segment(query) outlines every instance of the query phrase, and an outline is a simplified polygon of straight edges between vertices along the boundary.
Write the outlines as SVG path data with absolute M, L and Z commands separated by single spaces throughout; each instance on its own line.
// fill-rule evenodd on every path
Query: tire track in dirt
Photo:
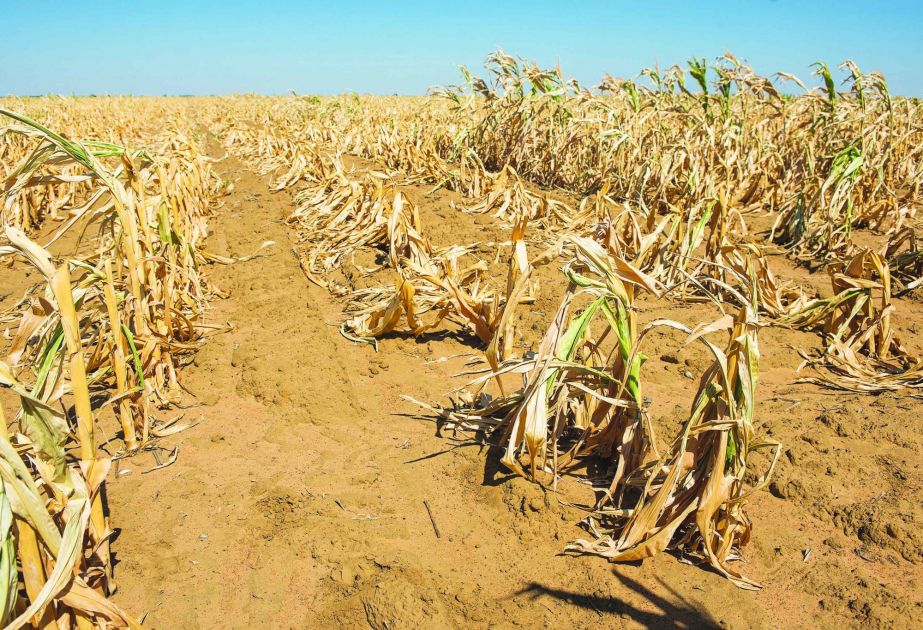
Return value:
M 735 627 L 762 627 L 766 623 L 759 604 L 741 599 L 738 591 L 721 577 L 683 566 L 671 557 L 657 558 L 641 567 L 612 567 L 598 558 L 573 559 L 559 555 L 565 543 L 581 534 L 573 525 L 580 517 L 532 484 L 485 470 L 484 452 L 433 436 L 433 426 L 412 416 L 417 411 L 399 397 L 407 391 L 423 399 L 440 399 L 455 383 L 449 377 L 462 366 L 460 360 L 428 363 L 424 360 L 459 353 L 458 341 L 436 335 L 423 344 L 411 339 L 388 339 L 379 354 L 346 341 L 337 332 L 342 307 L 305 280 L 291 249 L 283 220 L 294 207 L 287 193 L 271 194 L 265 182 L 231 157 L 216 166 L 236 187 L 212 222 L 209 250 L 221 255 L 246 256 L 270 239 L 269 256 L 207 270 L 209 280 L 230 295 L 212 304 L 210 322 L 233 321 L 234 331 L 211 337 L 181 378 L 202 404 L 187 411 L 184 420 L 200 423 L 176 436 L 180 451 L 177 463 L 149 475 L 141 472 L 154 464 L 145 454 L 122 463 L 129 472 L 108 484 L 115 524 L 123 530 L 116 544 L 120 590 L 116 599 L 156 628 L 271 627 L 509 627 L 563 622 L 566 627 L 660 625 L 670 628 L 677 617 L 696 627 L 728 623 Z M 428 500 L 443 536 L 437 539 L 422 500 Z

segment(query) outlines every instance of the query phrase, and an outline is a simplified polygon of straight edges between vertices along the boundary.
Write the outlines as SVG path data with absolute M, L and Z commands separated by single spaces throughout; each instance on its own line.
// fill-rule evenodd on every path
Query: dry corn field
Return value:
M 923 295 L 923 104 L 890 94 L 885 78 L 846 62 L 837 70 L 818 62 L 813 77 L 761 76 L 733 56 L 642 72 L 643 81 L 604 79 L 592 89 L 498 50 L 483 67 L 424 97 L 310 96 L 0 98 L 0 274 L 0 619 L 9 628 L 418 627 L 910 627 L 923 625 L 922 431 Z

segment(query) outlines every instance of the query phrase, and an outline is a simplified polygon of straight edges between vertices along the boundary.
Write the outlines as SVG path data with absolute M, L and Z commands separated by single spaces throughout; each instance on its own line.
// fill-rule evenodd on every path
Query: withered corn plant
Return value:
M 45 300 L 58 313 L 62 339 L 55 348 L 47 350 L 32 384 L 22 382 L 9 365 L 0 361 L 0 384 L 19 395 L 18 432 L 9 434 L 6 417 L 0 413 L 0 535 L 4 535 L 5 568 L 1 587 L 7 597 L 1 615 L 11 629 L 31 624 L 37 627 L 90 627 L 106 623 L 118 627 L 140 627 L 133 619 L 105 597 L 111 590 L 111 564 L 108 540 L 112 533 L 103 510 L 101 490 L 112 459 L 99 454 L 90 397 L 90 378 L 74 293 L 67 262 L 55 267 L 47 253 L 23 236 L 12 235 L 14 246 L 43 274 L 46 282 Z M 77 426 L 71 428 L 65 409 L 73 407 Z M 68 455 L 68 446 L 77 446 L 79 455 Z M 18 597 L 22 587 L 26 597 Z
M 598 243 L 574 236 L 575 261 L 565 269 L 571 283 L 552 324 L 546 332 L 533 359 L 519 365 L 520 371 L 527 367 L 522 392 L 511 397 L 511 407 L 502 424 L 506 446 L 502 461 L 508 468 L 534 479 L 539 471 L 549 471 L 553 478 L 578 456 L 596 452 L 618 460 L 617 469 L 633 468 L 644 454 L 649 436 L 642 424 L 639 375 L 642 357 L 632 353 L 638 328 L 632 309 L 636 290 L 657 293 L 656 283 L 622 259 L 609 255 Z M 574 301 L 580 295 L 591 300 L 578 314 L 570 316 Z M 591 323 L 602 319 L 602 330 L 598 337 L 591 336 Z M 600 341 L 612 337 L 613 347 L 604 353 Z
M 698 340 L 704 343 L 714 357 L 711 367 L 703 374 L 688 418 L 668 449 L 617 479 L 623 487 L 620 492 L 611 487 L 597 512 L 602 531 L 590 519 L 590 529 L 598 536 L 594 541 L 579 540 L 569 547 L 571 551 L 601 555 L 613 561 L 630 561 L 648 558 L 673 546 L 701 556 L 714 568 L 742 588 L 759 588 L 758 584 L 744 576 L 729 565 L 750 538 L 751 524 L 744 508 L 748 497 L 767 484 L 782 447 L 772 440 L 756 439 L 753 426 L 758 368 L 757 322 L 751 307 L 745 306 L 735 315 L 695 330 L 671 321 L 654 321 L 641 335 L 657 327 L 672 327 L 687 333 L 690 341 Z M 745 483 L 752 452 L 765 449 L 773 451 L 769 467 L 750 488 Z M 703 334 L 731 326 L 730 340 L 724 351 L 707 340 Z M 611 508 L 606 506 L 614 496 Z
M 405 331 L 417 336 L 435 328 L 444 318 L 451 317 L 485 343 L 490 341 L 499 317 L 499 300 L 484 283 L 487 264 L 480 260 L 463 267 L 460 259 L 469 251 L 466 247 L 456 246 L 436 251 L 426 238 L 417 211 L 399 190 L 390 205 L 387 226 L 387 260 L 396 280 L 393 288 L 359 290 L 352 293 L 347 311 L 350 315 L 343 327 L 344 335 L 368 341 L 399 330 L 403 320 Z
M 895 308 L 892 302 L 891 277 L 888 265 L 881 255 L 871 250 L 862 250 L 847 262 L 831 265 L 830 272 L 833 295 L 828 298 L 813 300 L 781 321 L 785 324 L 819 331 L 823 337 L 824 349 L 818 357 L 806 357 L 806 363 L 822 370 L 820 377 L 809 377 L 801 380 L 850 391 L 875 393 L 910 388 L 923 388 L 923 361 L 910 353 L 901 345 L 891 321 Z

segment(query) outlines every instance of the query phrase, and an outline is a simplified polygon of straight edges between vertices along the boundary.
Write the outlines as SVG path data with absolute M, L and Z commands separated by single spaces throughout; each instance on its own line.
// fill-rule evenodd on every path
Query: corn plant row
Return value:
M 177 368 L 192 356 L 207 329 L 198 321 L 212 292 L 201 276 L 206 220 L 222 185 L 196 146 L 177 125 L 148 136 L 155 148 L 151 152 L 131 151 L 109 141 L 75 142 L 22 113 L 0 109 L 11 124 L 2 130 L 5 147 L 18 147 L 20 158 L 3 180 L 4 257 L 27 262 L 43 279 L 18 302 L 22 313 L 0 368 L 0 384 L 14 392 L 20 401 L 11 432 L 4 416 L 0 438 L 0 533 L 3 537 L 2 621 L 15 628 L 28 624 L 43 628 L 138 627 L 138 623 L 107 598 L 114 589 L 109 548 L 112 531 L 104 512 L 102 487 L 113 459 L 146 449 L 157 438 L 183 428 L 160 419 L 158 414 L 180 398 Z M 52 211 L 48 211 L 48 200 L 65 200 Z M 98 421 L 113 418 L 107 434 Z M 114 122 L 98 118 L 98 129 Z

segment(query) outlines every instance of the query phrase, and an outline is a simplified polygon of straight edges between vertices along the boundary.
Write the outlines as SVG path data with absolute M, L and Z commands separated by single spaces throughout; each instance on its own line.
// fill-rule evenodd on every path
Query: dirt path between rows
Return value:
M 211 305 L 210 322 L 232 322 L 233 331 L 211 337 L 181 378 L 200 404 L 185 411 L 184 422 L 199 422 L 170 441 L 180 447 L 177 462 L 145 475 L 155 463 L 148 454 L 125 460 L 107 488 L 114 521 L 121 533 L 115 543 L 119 589 L 116 600 L 155 628 L 348 628 L 537 627 L 552 623 L 565 627 L 768 627 L 806 622 L 816 611 L 817 594 L 807 592 L 800 552 L 829 534 L 787 502 L 766 495 L 755 502 L 759 523 L 793 523 L 786 528 L 760 527 L 754 552 L 760 559 L 753 571 L 771 584 L 762 594 L 743 593 L 719 576 L 665 554 L 638 566 L 613 566 L 599 558 L 571 558 L 559 552 L 582 532 L 575 525 L 582 513 L 563 506 L 536 486 L 490 468 L 482 448 L 436 437 L 435 427 L 399 396 L 407 392 L 422 400 L 444 400 L 447 392 L 465 381 L 450 377 L 462 368 L 464 359 L 439 360 L 470 350 L 453 338 L 436 334 L 424 342 L 389 338 L 379 352 L 345 340 L 338 332 L 342 306 L 304 279 L 283 222 L 294 206 L 288 193 L 270 193 L 266 182 L 232 157 L 216 165 L 235 188 L 211 223 L 210 252 L 233 256 L 248 255 L 268 240 L 267 256 L 208 270 L 208 280 L 229 295 Z M 669 386 L 653 391 L 669 399 Z

